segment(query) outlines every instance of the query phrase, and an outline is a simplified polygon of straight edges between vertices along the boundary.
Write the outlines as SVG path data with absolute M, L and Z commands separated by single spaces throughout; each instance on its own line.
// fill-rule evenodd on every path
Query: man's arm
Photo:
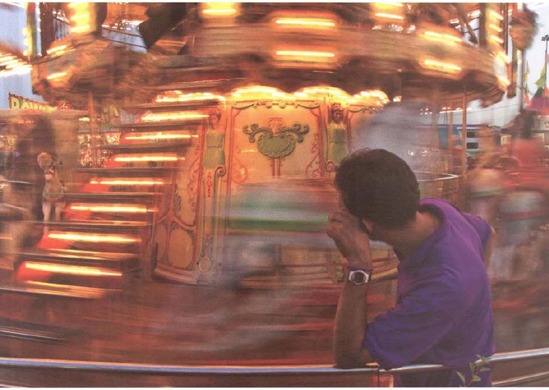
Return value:
M 348 272 L 346 272 L 346 279 L 338 303 L 334 329 L 333 348 L 334 359 L 338 367 L 343 368 L 351 368 L 364 366 L 365 364 L 373 361 L 366 348 L 364 343 L 366 330 L 367 318 L 367 293 L 369 284 L 356 286 L 347 280 Z
M 368 283 L 361 285 L 356 285 L 348 280 L 348 273 L 346 269 L 344 285 L 339 299 L 335 321 L 333 345 L 334 358 L 337 366 L 343 368 L 350 368 L 363 366 L 372 360 L 364 344 L 367 321 L 367 299 Z M 368 234 L 360 226 L 360 221 L 346 210 L 342 210 L 331 215 L 330 220 L 330 225 L 327 231 L 328 236 L 333 239 L 342 256 L 346 258 L 348 266 L 367 269 L 373 269 L 371 258 Z

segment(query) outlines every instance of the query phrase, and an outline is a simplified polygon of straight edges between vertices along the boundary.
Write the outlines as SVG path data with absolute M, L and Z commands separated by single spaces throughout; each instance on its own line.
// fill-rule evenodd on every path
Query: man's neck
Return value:
M 432 214 L 427 212 L 416 212 L 416 217 L 414 221 L 405 227 L 387 232 L 387 243 L 393 246 L 396 252 L 403 257 L 407 257 L 415 251 L 440 225 L 440 220 Z

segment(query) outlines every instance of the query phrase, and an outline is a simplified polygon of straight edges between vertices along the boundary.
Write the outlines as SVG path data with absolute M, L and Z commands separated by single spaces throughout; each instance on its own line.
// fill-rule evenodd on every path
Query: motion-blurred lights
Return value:
M 499 37 L 495 35 L 491 34 L 489 36 L 489 40 L 491 40 L 500 44 L 503 44 L 504 43 L 503 39 L 502 39 Z
M 205 18 L 219 18 L 236 17 L 238 13 L 237 4 L 230 2 L 209 2 L 207 3 L 203 3 L 202 16 Z
M 117 244 L 115 243 L 124 244 L 137 243 L 141 242 L 141 238 L 122 235 L 97 234 L 81 233 L 69 233 L 53 232 L 48 234 L 48 237 L 52 239 L 67 241 L 92 242 L 95 243 L 110 243 Z
M 63 78 L 67 76 L 67 73 L 65 72 L 56 72 L 58 73 L 54 73 L 47 76 L 47 80 L 55 80 Z
M 336 53 L 330 52 L 311 51 L 277 50 L 276 53 L 277 56 L 286 57 L 292 57 L 296 59 L 305 59 L 309 60 L 312 59 L 317 60 L 321 60 L 329 58 L 334 58 Z
M 61 54 L 66 50 L 68 46 L 66 45 L 58 45 L 60 46 L 55 46 L 47 50 L 47 54 L 49 55 L 56 54 Z
M 173 102 L 201 101 L 214 100 L 225 101 L 225 97 L 216 94 L 210 93 L 199 93 L 183 94 L 179 91 L 173 91 L 179 96 L 172 96 L 162 95 L 156 98 L 156 103 Z
M 333 20 L 327 19 L 303 18 L 279 18 L 275 20 L 276 25 L 288 26 L 292 26 L 308 28 L 331 28 L 336 26 L 336 24 Z
M 167 184 L 163 180 L 151 178 L 139 179 L 111 178 L 113 179 L 94 179 L 90 180 L 90 184 L 110 185 L 117 186 L 145 186 L 162 185 Z
M 489 16 L 499 20 L 502 21 L 504 20 L 503 16 L 500 14 L 492 10 L 489 11 Z
M 462 68 L 456 64 L 443 62 L 430 59 L 426 59 L 420 62 L 425 68 L 446 73 L 457 74 L 461 72 Z
M 462 39 L 455 36 L 449 34 L 445 34 L 432 31 L 425 31 L 422 35 L 425 39 L 450 44 L 462 43 Z
M 391 14 L 385 13 L 375 13 L 375 16 L 380 18 L 384 18 L 397 20 L 402 21 L 404 20 L 404 17 L 400 15 Z
M 117 162 L 175 162 L 180 160 L 184 160 L 184 157 L 179 157 L 175 155 L 140 155 L 136 156 L 123 155 L 119 156 L 115 156 L 114 161 Z
M 155 133 L 146 133 L 131 135 L 125 137 L 126 140 L 170 140 L 185 139 L 198 138 L 198 135 L 193 135 L 186 133 L 185 134 L 170 132 L 168 133 L 159 132 Z
M 143 205 L 131 205 L 105 204 L 71 204 L 70 209 L 74 211 L 104 212 L 113 213 L 139 213 L 141 214 L 151 212 L 155 210 L 149 209 Z
M 24 267 L 28 269 L 47 272 L 56 273 L 68 274 L 72 275 L 93 276 L 114 276 L 118 277 L 122 276 L 122 272 L 95 267 L 90 267 L 67 265 L 51 264 L 28 262 L 24 262 Z
M 182 120 L 193 120 L 206 118 L 209 116 L 205 114 L 182 112 L 167 112 L 165 113 L 149 113 L 143 116 L 141 119 L 144 122 L 169 121 Z

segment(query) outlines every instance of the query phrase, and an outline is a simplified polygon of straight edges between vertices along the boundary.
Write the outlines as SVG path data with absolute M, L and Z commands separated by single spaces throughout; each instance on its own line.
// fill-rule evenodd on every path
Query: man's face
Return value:
M 377 237 L 376 233 L 375 224 L 372 222 L 364 219 L 360 220 L 359 218 L 359 222 L 361 225 L 361 229 L 362 229 L 369 234 L 370 240 L 377 241 L 381 241 L 379 237 Z M 342 194 L 338 190 L 338 202 L 339 208 L 341 211 L 345 211 L 350 213 L 351 214 L 355 215 L 354 214 L 350 212 L 344 203 Z

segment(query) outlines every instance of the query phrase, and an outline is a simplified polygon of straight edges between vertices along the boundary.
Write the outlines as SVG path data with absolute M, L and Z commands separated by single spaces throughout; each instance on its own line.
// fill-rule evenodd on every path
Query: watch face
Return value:
M 361 272 L 356 272 L 353 276 L 353 282 L 360 284 L 364 283 L 365 279 L 365 275 Z
M 355 270 L 357 271 L 352 271 L 349 275 L 349 280 L 353 283 L 357 285 L 368 283 L 370 278 L 370 274 L 365 272 L 361 270 Z

